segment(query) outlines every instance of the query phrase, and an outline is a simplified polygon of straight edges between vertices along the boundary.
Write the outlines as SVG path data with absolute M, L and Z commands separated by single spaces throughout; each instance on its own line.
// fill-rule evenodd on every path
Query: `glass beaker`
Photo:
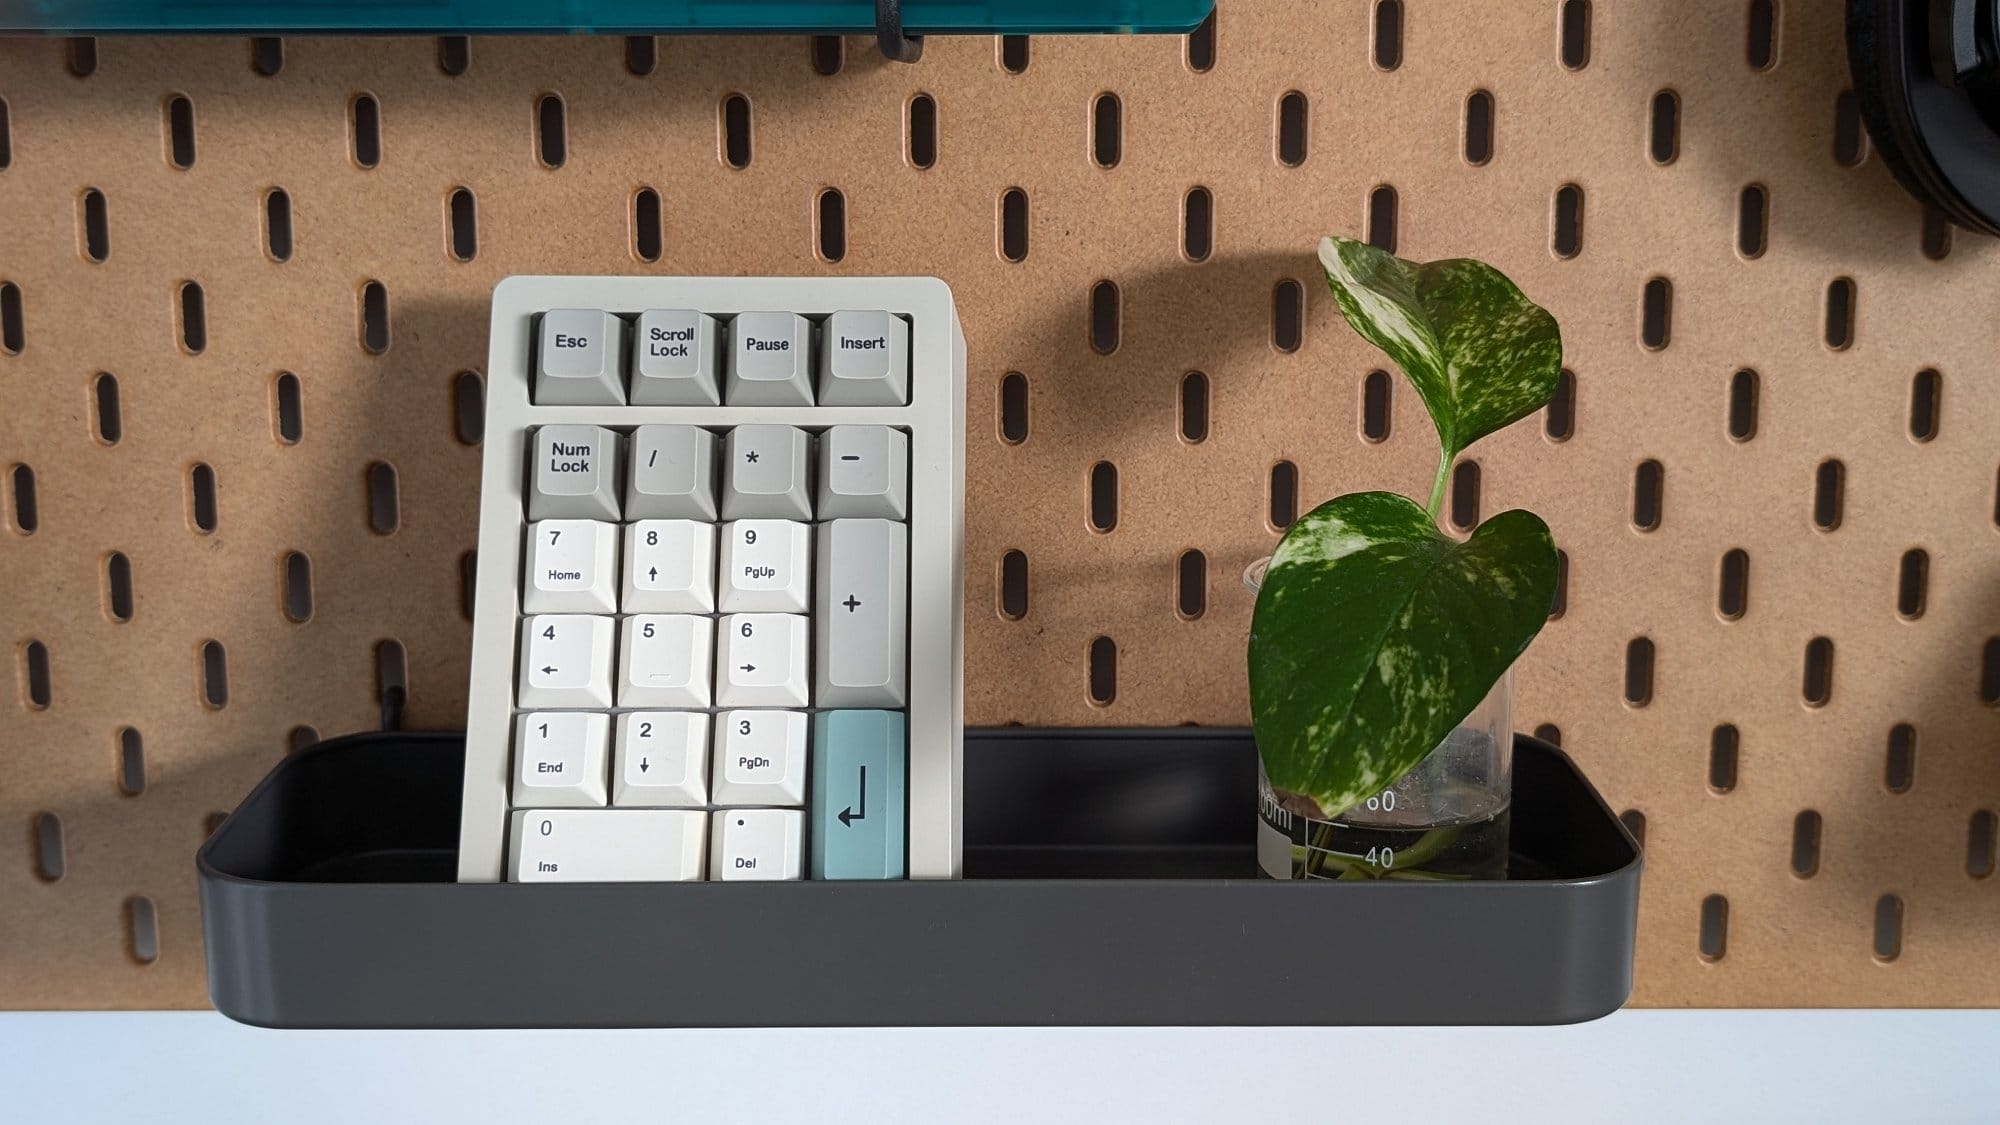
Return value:
M 1511 668 L 1432 752 L 1409 771 L 1352 808 L 1329 817 L 1306 801 L 1272 790 L 1259 766 L 1259 864 L 1266 875 L 1283 879 L 1504 879 L 1507 873 L 1511 795 L 1512 675 Z M 1259 590 L 1267 560 L 1261 560 L 1245 571 L 1244 581 L 1254 591 Z

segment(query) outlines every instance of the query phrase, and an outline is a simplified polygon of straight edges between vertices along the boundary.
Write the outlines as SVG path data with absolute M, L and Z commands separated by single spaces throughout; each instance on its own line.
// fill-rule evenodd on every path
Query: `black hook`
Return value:
M 904 34 L 900 0 L 875 0 L 877 44 L 884 57 L 892 61 L 914 63 L 921 58 L 923 51 L 923 36 Z

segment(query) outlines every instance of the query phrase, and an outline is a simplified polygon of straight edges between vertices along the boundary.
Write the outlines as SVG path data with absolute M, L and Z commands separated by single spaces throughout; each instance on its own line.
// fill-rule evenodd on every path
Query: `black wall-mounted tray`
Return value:
M 464 1027 L 1539 1024 L 1587 1021 L 1620 1007 L 1630 990 L 1641 858 L 1637 847 L 1567 756 L 1534 738 L 1516 737 L 1510 880 L 1502 882 L 1274 882 L 1255 875 L 1255 748 L 1244 730 L 1063 730 L 968 730 L 965 751 L 965 880 L 947 882 L 694 884 L 453 884 L 463 746 L 461 735 L 390 733 L 341 738 L 286 757 L 212 836 L 198 856 L 211 999 L 224 1014 L 248 1024 L 289 1027 Z

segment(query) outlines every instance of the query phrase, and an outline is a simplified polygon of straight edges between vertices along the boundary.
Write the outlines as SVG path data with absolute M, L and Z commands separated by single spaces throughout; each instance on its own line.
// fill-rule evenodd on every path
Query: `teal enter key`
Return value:
M 811 877 L 817 879 L 902 879 L 905 875 L 905 716 L 902 712 L 879 710 L 834 710 L 817 713 L 813 718 L 811 778 Z

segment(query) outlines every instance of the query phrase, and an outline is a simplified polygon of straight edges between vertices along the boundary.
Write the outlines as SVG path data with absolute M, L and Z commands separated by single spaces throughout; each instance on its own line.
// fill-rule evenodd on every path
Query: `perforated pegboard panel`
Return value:
M 1596 4 L 1425 0 L 1386 38 L 1372 4 L 1224 1 L 1212 47 L 1179 39 L 1033 40 L 1025 65 L 995 40 L 935 40 L 921 65 L 887 66 L 850 41 L 842 70 L 807 40 L 664 40 L 642 76 L 620 40 L 475 41 L 462 59 L 433 40 L 285 41 L 281 53 L 242 41 L 0 42 L 0 461 L 5 463 L 0 619 L 14 662 L 0 719 L 0 1002 L 17 1007 L 199 1005 L 204 999 L 191 855 L 206 829 L 299 735 L 372 725 L 385 641 L 406 649 L 414 724 L 459 724 L 469 628 L 460 608 L 479 467 L 459 396 L 484 358 L 485 294 L 509 272 L 937 273 L 954 285 L 971 352 L 967 712 L 975 724 L 1229 724 L 1245 720 L 1243 566 L 1274 545 L 1273 512 L 1360 487 L 1425 488 L 1435 448 L 1418 401 L 1397 384 L 1384 411 L 1366 384 L 1379 360 L 1344 327 L 1314 276 L 1318 234 L 1374 232 L 1414 258 L 1469 254 L 1498 262 L 1564 323 L 1574 405 L 1479 446 L 1477 510 L 1527 504 L 1547 516 L 1569 561 L 1564 605 L 1519 676 L 1521 726 L 1552 725 L 1618 807 L 1641 811 L 1650 848 L 1636 1003 L 1950 1005 L 2000 1003 L 1992 810 L 2000 805 L 2000 604 L 1992 247 L 1933 227 L 1866 150 L 1848 106 L 1837 3 L 1783 2 L 1767 39 L 1759 3 Z M 270 191 L 289 201 L 289 258 L 272 254 Z M 936 160 L 922 169 L 926 129 L 919 93 L 936 106 Z M 750 132 L 732 149 L 730 94 L 746 97 Z M 1831 642 L 1830 688 L 1807 665 L 1816 637 Z M 1731 550 L 1749 560 L 1739 608 Z M 213 640 L 228 684 L 207 682 Z

